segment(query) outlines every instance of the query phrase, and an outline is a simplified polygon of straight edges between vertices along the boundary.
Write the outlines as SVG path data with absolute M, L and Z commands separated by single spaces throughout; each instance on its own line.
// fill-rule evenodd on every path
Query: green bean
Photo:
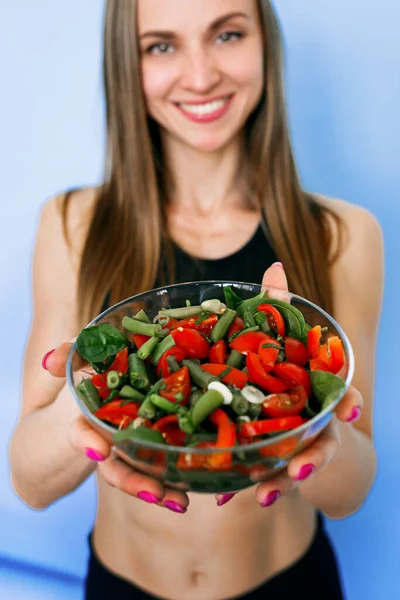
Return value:
M 123 399 L 129 399 L 127 400 L 142 402 L 146 396 L 140 392 L 132 387 L 128 385 L 124 385 L 126 386 L 123 386 L 119 393 L 120 397 Z
M 92 413 L 96 412 L 100 408 L 102 401 L 97 389 L 92 382 L 90 378 L 82 379 L 82 380 L 76 387 L 76 391 L 87 407 Z
M 166 444 L 165 439 L 159 431 L 150 429 L 146 427 L 142 427 L 132 428 L 127 428 L 123 430 L 118 431 L 114 433 L 114 441 L 124 441 L 129 440 L 136 441 L 146 441 L 154 443 L 162 444 Z
M 195 405 L 203 395 L 203 391 L 200 389 L 196 388 L 192 390 L 189 401 L 191 407 L 195 406 Z
M 164 353 L 171 348 L 176 345 L 172 335 L 167 335 L 169 336 L 165 337 L 155 349 L 151 355 L 151 360 L 154 365 L 158 365 L 158 363 Z
M 128 359 L 128 364 L 130 380 L 130 384 L 137 389 L 142 389 L 146 388 L 149 384 L 149 379 L 147 371 L 145 362 L 136 354 L 131 354 Z
M 232 393 L 233 397 L 230 407 L 237 415 L 242 416 L 248 413 L 250 405 L 249 401 L 238 391 L 234 390 Z
M 160 342 L 160 338 L 158 337 L 152 337 L 144 343 L 140 348 L 137 353 L 139 357 L 143 360 L 147 359 L 150 354 L 154 351 L 159 344 Z
M 237 368 L 240 369 L 244 363 L 245 360 L 245 356 L 239 352 L 235 350 L 232 350 L 226 362 L 227 365 L 233 368 Z
M 246 311 L 244 314 L 244 320 L 246 329 L 247 328 L 256 326 L 258 323 L 257 324 L 253 315 L 250 311 Z
M 216 343 L 217 342 L 225 337 L 230 327 L 234 321 L 237 315 L 236 311 L 230 309 L 226 309 L 226 310 L 213 328 L 210 335 L 212 342 Z
M 125 316 L 122 320 L 122 324 L 124 328 L 133 333 L 147 336 L 151 337 L 158 333 L 162 331 L 161 325 L 157 324 L 150 324 Z
M 147 396 L 139 408 L 138 413 L 139 416 L 146 419 L 152 419 L 155 417 L 156 413 L 156 408 L 154 404 L 152 403 L 151 398 L 150 396 Z
M 216 434 L 210 433 L 196 432 L 190 436 L 186 444 L 186 446 L 190 447 L 194 447 L 198 445 L 199 443 L 208 442 L 216 442 L 217 438 Z
M 261 405 L 252 403 L 249 403 L 249 409 L 247 414 L 253 419 L 257 419 L 260 415 L 262 411 L 262 409 Z
M 271 327 L 270 327 L 265 313 L 263 312 L 256 312 L 254 316 L 255 323 L 259 326 L 261 332 L 265 333 L 271 336 L 272 332 Z
M 103 404 L 103 406 L 111 402 L 116 399 L 119 395 L 119 391 L 117 389 L 113 389 L 104 401 Z
M 107 387 L 110 389 L 114 389 L 118 388 L 121 384 L 121 378 L 118 373 L 118 372 L 114 370 L 107 372 Z
M 202 312 L 201 306 L 192 306 L 188 307 L 185 307 L 173 309 L 161 309 L 159 312 L 160 315 L 166 315 L 172 318 L 181 320 L 195 316 Z
M 134 317 L 134 319 L 141 321 L 145 323 L 149 323 L 150 325 L 151 321 L 150 319 L 147 315 L 144 310 L 140 310 Z
M 191 307 L 192 306 L 190 300 L 187 299 L 186 302 L 186 307 Z
M 215 410 L 221 406 L 222 406 L 224 402 L 224 398 L 222 394 L 216 390 L 208 390 L 199 400 L 196 404 L 190 411 L 191 419 L 194 426 L 196 428 Z
M 152 394 L 158 394 L 159 391 L 166 388 L 166 385 L 163 379 L 161 379 L 157 381 L 156 382 L 151 388 L 147 395 L 148 396 L 150 396 Z
M 172 356 L 168 356 L 166 360 L 172 373 L 176 372 L 181 368 L 177 359 L 176 356 L 170 355 Z
M 254 313 L 259 305 L 266 302 L 266 291 L 262 291 L 261 293 L 254 297 L 246 300 L 238 306 L 237 311 L 239 316 L 243 317 L 245 312 L 248 311 Z
M 160 396 L 156 394 L 152 394 L 149 398 L 154 406 L 155 406 L 168 413 L 175 413 L 183 416 L 183 415 L 187 413 L 187 409 L 179 404 L 180 403 L 173 402 Z
M 219 381 L 218 377 L 207 372 L 203 370 L 200 366 L 196 364 L 190 360 L 186 359 L 182 361 L 182 365 L 188 367 L 191 379 L 195 384 L 201 388 L 207 388 L 209 384 L 213 381 Z

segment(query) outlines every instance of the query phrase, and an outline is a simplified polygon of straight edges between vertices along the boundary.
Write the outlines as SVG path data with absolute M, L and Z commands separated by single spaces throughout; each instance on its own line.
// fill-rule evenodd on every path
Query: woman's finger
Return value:
M 75 415 L 76 410 L 80 408 L 77 407 L 73 407 L 72 411 L 74 415 L 68 434 L 70 444 L 77 450 L 87 455 L 92 460 L 99 462 L 103 461 L 110 456 L 112 445 L 99 433 L 93 428 L 82 414 Z
M 57 347 L 57 348 L 46 353 L 42 360 L 42 367 L 50 372 L 49 373 L 55 377 L 66 377 L 66 366 L 69 353 L 72 346 L 72 342 L 66 342 Z M 77 371 L 83 368 L 87 363 L 76 353 L 73 360 L 73 370 Z
M 261 507 L 268 507 L 275 503 L 280 497 L 290 494 L 296 486 L 296 483 L 291 480 L 286 471 L 259 485 L 256 490 L 256 498 Z
M 270 266 L 265 272 L 262 281 L 262 287 L 273 287 L 282 290 L 288 290 L 288 284 L 284 268 L 282 263 L 277 262 Z
M 315 472 L 319 470 L 331 462 L 337 453 L 340 443 L 340 433 L 338 425 L 334 416 L 330 423 L 323 431 L 319 437 L 305 450 L 291 460 L 288 465 L 287 471 L 289 476 L 293 481 L 300 482 L 306 480 Z
M 343 422 L 347 422 L 352 423 L 358 421 L 360 417 L 362 412 L 363 402 L 363 398 L 361 394 L 357 389 L 352 386 L 350 386 L 348 390 L 339 403 L 336 409 L 336 415 L 339 420 Z

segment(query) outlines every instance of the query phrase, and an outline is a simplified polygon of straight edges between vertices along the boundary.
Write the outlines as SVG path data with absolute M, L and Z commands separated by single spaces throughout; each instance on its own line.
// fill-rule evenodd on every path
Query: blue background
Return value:
M 69 186 L 95 184 L 101 178 L 104 137 L 101 61 L 103 1 L 0 0 L 0 71 L 3 77 L 0 104 L 1 249 L 0 256 L 2 335 L 0 373 L 2 384 L 2 423 L 0 438 L 0 597 L 8 599 L 80 598 L 87 553 L 86 538 L 95 517 L 96 495 L 94 480 L 90 479 L 79 490 L 42 513 L 30 510 L 14 496 L 8 478 L 7 445 L 18 414 L 23 353 L 31 318 L 30 266 L 39 210 L 46 199 Z M 366 207 L 376 215 L 384 231 L 386 259 L 385 298 L 379 338 L 375 414 L 375 436 L 380 468 L 372 493 L 360 512 L 344 521 L 327 523 L 341 562 L 347 596 L 351 600 L 371 600 L 400 598 L 398 571 L 400 527 L 398 512 L 400 442 L 398 431 L 400 404 L 393 374 L 397 372 L 398 341 L 392 330 L 397 327 L 399 284 L 397 262 L 400 258 L 400 225 L 399 190 L 400 128 L 399 109 L 400 3 L 396 0 L 337 0 L 328 3 L 317 0 L 275 0 L 285 35 L 289 112 L 296 155 L 305 187 L 321 193 L 342 198 Z

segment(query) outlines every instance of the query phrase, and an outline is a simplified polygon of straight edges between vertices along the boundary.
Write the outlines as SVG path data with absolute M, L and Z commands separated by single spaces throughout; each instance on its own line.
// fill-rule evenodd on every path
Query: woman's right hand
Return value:
M 69 426 L 68 438 L 72 447 L 97 463 L 97 467 L 107 484 L 146 502 L 160 506 L 178 513 L 185 513 L 189 502 L 187 494 L 164 486 L 161 482 L 137 471 L 115 455 L 112 444 L 96 430 L 92 427 L 80 410 L 76 402 L 71 397 L 71 416 Z M 65 342 L 44 357 L 43 366 L 53 377 L 65 378 L 67 359 L 72 343 Z M 74 370 L 78 371 L 86 365 L 83 361 L 74 363 Z

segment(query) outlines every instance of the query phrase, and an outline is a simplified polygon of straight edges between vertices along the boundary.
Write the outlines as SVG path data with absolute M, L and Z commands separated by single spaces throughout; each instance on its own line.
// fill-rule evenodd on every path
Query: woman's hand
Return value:
M 96 430 L 92 427 L 80 410 L 75 401 L 71 398 L 71 415 L 68 436 L 71 446 L 95 462 L 98 469 L 104 479 L 110 486 L 115 487 L 124 492 L 151 504 L 155 504 L 178 513 L 185 513 L 189 502 L 188 496 L 184 493 L 165 487 L 161 482 L 135 470 L 122 460 L 117 457 L 112 449 L 112 444 Z M 67 359 L 72 343 L 64 343 L 56 349 L 46 355 L 43 361 L 43 365 L 54 377 L 65 377 Z M 73 370 L 78 371 L 85 366 L 83 362 L 76 362 Z
M 347 392 L 337 406 L 334 417 L 318 438 L 305 450 L 289 461 L 287 469 L 280 474 L 264 483 L 259 484 L 256 490 L 256 498 L 262 507 L 272 506 L 281 496 L 290 494 L 301 482 L 306 480 L 314 473 L 322 469 L 333 460 L 338 451 L 340 443 L 340 432 L 337 420 L 349 423 L 357 421 L 361 415 L 363 400 L 362 395 L 351 385 Z M 284 295 L 288 289 L 287 281 L 283 266 L 277 262 L 266 271 L 263 278 L 262 285 L 278 288 L 280 299 L 285 300 Z M 226 504 L 235 494 L 219 494 L 216 499 L 219 506 Z

